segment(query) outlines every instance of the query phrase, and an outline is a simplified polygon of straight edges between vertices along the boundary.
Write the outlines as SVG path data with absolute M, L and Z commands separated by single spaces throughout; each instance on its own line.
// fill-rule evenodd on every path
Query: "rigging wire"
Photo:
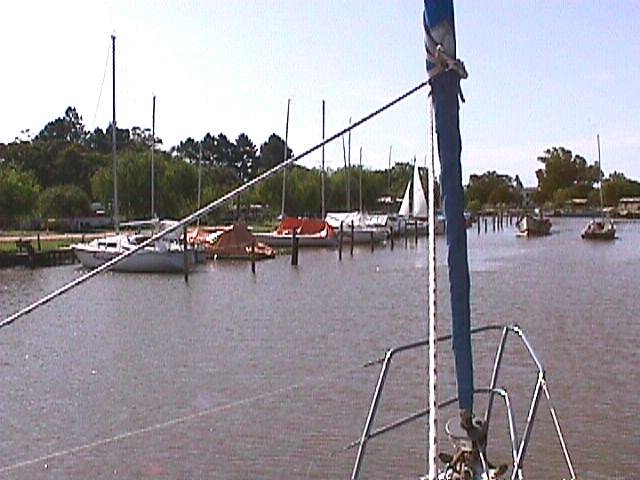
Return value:
M 100 88 L 97 102 L 92 123 L 95 126 L 96 119 L 99 106 L 103 89 L 109 62 L 111 46 L 111 42 L 108 43 L 106 62 L 105 60 L 105 67 L 103 75 L 102 82 Z
M 168 227 L 153 235 L 130 250 L 73 280 L 47 295 L 0 321 L 0 329 L 9 326 L 18 319 L 46 304 L 86 281 L 109 269 L 118 263 L 157 241 L 166 235 L 193 223 L 199 218 L 220 207 L 232 201 L 243 193 L 277 174 L 284 169 L 317 150 L 370 120 L 428 85 L 429 81 L 425 80 L 376 110 L 366 115 L 359 120 L 305 151 L 297 156 L 282 162 L 274 167 L 233 190 Z

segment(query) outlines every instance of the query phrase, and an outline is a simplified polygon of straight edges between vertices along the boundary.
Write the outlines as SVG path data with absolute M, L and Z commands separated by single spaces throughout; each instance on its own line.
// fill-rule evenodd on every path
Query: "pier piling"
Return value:
M 291 265 L 293 266 L 297 266 L 298 264 L 298 254 L 299 240 L 297 236 L 296 232 L 294 229 L 292 236 L 292 244 Z
M 350 256 L 353 256 L 354 244 L 354 223 L 352 219 L 350 226 L 350 238 L 351 242 L 350 247 Z
M 251 268 L 252 274 L 255 274 L 256 272 L 255 250 L 255 239 L 253 239 L 251 245 L 250 255 L 251 261 Z
M 188 247 L 187 238 L 187 230 L 185 226 L 183 229 L 183 259 L 184 275 L 184 279 L 185 283 L 188 283 L 189 269 Z

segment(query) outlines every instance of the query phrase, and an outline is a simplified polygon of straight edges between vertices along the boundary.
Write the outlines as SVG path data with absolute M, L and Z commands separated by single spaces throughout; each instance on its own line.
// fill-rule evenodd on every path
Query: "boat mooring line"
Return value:
M 201 217 L 233 200 L 241 194 L 275 175 L 277 173 L 354 129 L 370 120 L 381 113 L 417 92 L 429 84 L 429 80 L 425 80 L 373 112 L 366 115 L 359 120 L 305 151 L 297 156 L 282 162 L 265 172 L 180 220 L 173 225 L 162 230 L 139 244 L 134 248 L 125 252 L 109 261 L 73 280 L 51 293 L 0 321 L 0 329 L 11 324 L 21 317 L 31 312 L 93 277 L 112 267 L 123 260 L 155 242 L 168 234 L 193 223 Z
M 338 376 L 359 371 L 361 366 L 334 371 L 329 374 L 311 377 L 307 377 L 298 383 L 282 387 L 272 391 L 233 401 L 228 403 L 156 424 L 122 433 L 106 438 L 40 456 L 32 459 L 21 461 L 11 465 L 0 467 L 0 474 L 16 470 L 69 455 L 99 447 L 155 431 L 160 430 L 210 415 L 216 414 L 237 407 L 276 396 L 311 384 L 315 385 L 319 382 L 331 380 Z

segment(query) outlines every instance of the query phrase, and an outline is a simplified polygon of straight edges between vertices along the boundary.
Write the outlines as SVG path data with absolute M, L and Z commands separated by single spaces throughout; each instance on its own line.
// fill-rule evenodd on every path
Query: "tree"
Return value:
M 254 144 L 246 134 L 242 133 L 236 139 L 234 148 L 232 150 L 231 164 L 241 182 L 243 183 L 252 175 L 254 163 L 257 157 L 257 150 Z
M 557 189 L 573 188 L 572 197 L 587 196 L 600 176 L 599 166 L 595 165 L 589 166 L 584 158 L 578 155 L 574 156 L 571 151 L 562 147 L 553 147 L 544 151 L 544 155 L 537 159 L 544 164 L 544 168 L 536 171 L 538 181 L 539 193 L 537 201 L 542 202 L 552 200 Z
M 467 205 L 473 204 L 474 206 L 495 205 L 503 204 L 508 205 L 516 205 L 521 203 L 521 199 L 516 180 L 512 178 L 508 175 L 500 174 L 494 171 L 488 171 L 480 175 L 471 175 L 469 183 L 466 188 L 466 199 Z
M 40 197 L 41 209 L 42 214 L 46 217 L 59 218 L 70 218 L 88 215 L 90 211 L 90 199 L 86 192 L 78 186 L 67 184 L 51 187 L 43 191 Z
M 21 218 L 35 214 L 40 187 L 33 173 L 19 170 L 12 166 L 0 163 L 0 226 L 12 224 Z
M 198 160 L 200 152 L 200 147 L 204 142 L 201 143 L 196 141 L 191 137 L 188 138 L 180 142 L 178 146 L 174 148 L 174 151 L 177 155 L 180 158 L 191 163 L 196 163 Z
M 48 123 L 40 132 L 36 137 L 34 141 L 50 141 L 57 140 L 75 143 L 80 143 L 86 138 L 86 133 L 82 122 L 82 118 L 78 113 L 74 107 L 68 107 L 65 111 L 64 116 L 56 119 Z
M 610 206 L 617 206 L 621 197 L 640 197 L 640 182 L 629 179 L 622 173 L 615 171 L 609 175 L 608 179 L 605 179 L 602 186 L 603 190 L 604 204 Z
M 284 161 L 285 143 L 283 139 L 274 133 L 272 133 L 267 141 L 261 145 L 259 152 L 259 156 L 255 164 L 255 168 L 253 170 L 253 174 L 255 175 L 272 168 L 280 163 Z M 293 158 L 293 152 L 287 145 L 287 154 L 286 159 Z

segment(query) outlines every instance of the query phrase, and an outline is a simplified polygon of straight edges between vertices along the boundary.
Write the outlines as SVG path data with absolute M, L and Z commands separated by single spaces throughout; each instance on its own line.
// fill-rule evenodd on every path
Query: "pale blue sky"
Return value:
M 287 98 L 291 98 L 290 145 L 297 154 L 321 139 L 321 101 L 325 99 L 327 136 L 421 82 L 425 76 L 421 1 L 309 0 L 239 1 L 213 1 L 13 2 L 3 5 L 0 41 L 3 46 L 0 128 L 0 142 L 10 142 L 28 127 L 34 134 L 70 106 L 76 106 L 87 128 L 106 127 L 111 117 L 111 77 L 109 64 L 99 103 L 99 96 L 112 32 L 116 34 L 117 125 L 151 127 L 152 94 L 157 95 L 156 130 L 168 148 L 189 136 L 199 139 L 207 132 L 225 134 L 232 139 L 245 131 L 258 147 L 273 131 L 284 137 Z M 455 2 L 459 54 L 471 75 L 462 85 L 467 101 L 461 108 L 464 176 L 489 170 L 520 176 L 526 185 L 535 185 L 536 158 L 549 146 L 564 146 L 594 162 L 596 158 L 596 133 L 601 133 L 604 173 L 617 170 L 639 180 L 640 114 L 640 1 L 463 1 Z M 362 145 L 366 167 L 381 168 L 387 166 L 389 146 L 393 145 L 392 161 L 424 160 L 429 150 L 426 90 L 352 133 L 352 163 L 358 163 L 358 150 Z M 337 169 L 342 163 L 342 146 L 338 142 L 326 148 L 327 166 Z M 302 162 L 308 166 L 320 166 L 320 153 Z

